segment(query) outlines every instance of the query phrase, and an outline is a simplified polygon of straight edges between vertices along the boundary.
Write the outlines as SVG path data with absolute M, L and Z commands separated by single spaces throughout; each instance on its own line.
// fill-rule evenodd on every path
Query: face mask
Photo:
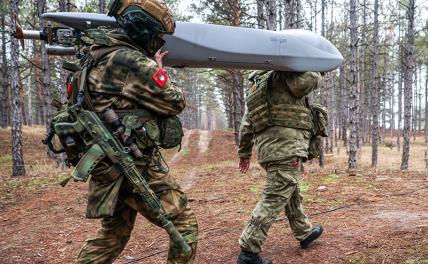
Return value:
M 118 21 L 121 26 L 127 34 L 136 44 L 144 49 L 150 57 L 154 56 L 157 51 L 166 43 L 159 35 L 160 31 L 159 25 L 151 18 L 142 16 L 141 12 L 128 12 L 125 16 L 121 17 Z

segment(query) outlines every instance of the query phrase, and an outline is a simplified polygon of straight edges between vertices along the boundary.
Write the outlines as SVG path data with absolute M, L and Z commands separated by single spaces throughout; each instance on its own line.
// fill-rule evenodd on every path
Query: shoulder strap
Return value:
M 93 59 L 93 64 L 91 65 L 96 65 L 100 61 L 102 57 L 121 48 L 129 48 L 129 47 L 122 45 L 117 45 L 115 46 L 110 46 L 102 47 L 90 50 L 90 53 Z
M 87 75 L 91 68 L 95 65 L 97 65 L 101 58 L 108 54 L 126 46 L 123 46 L 119 45 L 117 46 L 103 47 L 91 50 L 89 55 L 82 69 L 82 73 L 79 86 L 79 94 L 83 94 L 84 98 L 83 99 L 86 106 L 88 110 L 93 111 L 95 110 L 90 99 L 89 92 L 88 94 L 86 83 Z

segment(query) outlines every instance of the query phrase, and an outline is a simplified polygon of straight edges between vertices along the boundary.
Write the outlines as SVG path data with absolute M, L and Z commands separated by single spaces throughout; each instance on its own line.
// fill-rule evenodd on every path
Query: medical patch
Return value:
M 153 79 L 158 86 L 163 87 L 167 81 L 168 79 L 168 75 L 161 69 L 159 69 L 155 74 L 153 77 Z

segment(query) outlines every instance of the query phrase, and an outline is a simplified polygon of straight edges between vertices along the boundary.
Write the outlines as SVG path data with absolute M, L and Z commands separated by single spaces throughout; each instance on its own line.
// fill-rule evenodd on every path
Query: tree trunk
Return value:
M 426 66 L 426 72 L 425 77 L 426 75 L 425 86 L 425 125 L 425 142 L 428 143 L 428 63 Z
M 258 28 L 261 29 L 265 29 L 266 27 L 266 21 L 264 9 L 265 5 L 265 0 L 257 0 L 257 20 Z
M 21 76 L 18 77 L 20 77 L 19 80 L 20 91 L 19 91 L 21 99 L 20 98 L 21 106 L 22 121 L 24 125 L 28 125 L 28 119 L 26 111 L 26 107 L 24 103 L 25 101 L 25 97 L 24 86 L 23 82 L 21 78 Z
M 372 75 L 372 96 L 373 94 L 372 102 L 372 138 L 372 162 L 371 166 L 376 168 L 378 161 L 378 151 L 379 113 L 379 78 L 378 71 L 379 49 L 379 30 L 378 11 L 379 9 L 378 0 L 374 0 L 374 17 L 373 40 L 373 55 L 371 77 Z
M 370 124 L 370 112 L 369 112 L 371 108 L 369 99 L 371 95 L 370 96 L 370 92 L 365 89 L 366 85 L 366 71 L 365 67 L 366 63 L 366 57 L 365 53 L 366 49 L 366 43 L 367 21 L 367 0 L 363 0 L 362 6 L 363 10 L 362 19 L 362 25 L 361 36 L 359 42 L 359 70 L 360 92 L 360 97 L 359 99 L 363 107 L 360 108 L 359 123 L 359 131 L 361 131 L 359 138 L 363 146 L 366 142 L 367 143 L 369 131 L 371 127 Z
M 357 61 L 357 7 L 356 0 L 350 0 L 350 47 L 351 51 L 350 68 L 350 77 L 349 84 L 350 82 L 349 103 L 350 108 L 349 111 L 349 126 L 350 130 L 349 143 L 349 152 L 348 167 L 351 174 L 355 174 L 357 167 L 358 135 L 357 136 L 358 130 L 359 101 L 358 88 L 356 67 Z
M 22 149 L 22 119 L 20 90 L 19 73 L 19 44 L 17 39 L 11 38 L 11 79 L 12 101 L 12 144 L 13 172 L 13 176 L 21 176 L 25 175 L 25 170 Z M 19 13 L 18 8 L 19 5 L 18 0 L 10 0 L 10 6 L 11 28 L 15 28 L 16 22 L 14 16 Z
M 28 118 L 28 122 L 30 126 L 33 125 L 33 109 L 32 92 L 32 83 L 31 81 L 32 79 L 30 75 L 27 79 L 27 100 Z
M 393 83 L 391 83 L 392 79 L 391 74 L 391 72 L 389 72 L 388 77 L 389 81 L 388 82 L 388 86 L 390 89 L 389 93 L 390 95 L 390 122 L 389 120 L 390 126 L 390 142 L 392 145 L 394 135 L 395 127 L 395 114 L 394 110 L 395 102 L 395 92 Z
M 407 34 L 406 61 L 405 69 L 404 98 L 404 116 L 403 139 L 403 149 L 401 166 L 401 170 L 406 171 L 408 170 L 408 166 L 410 147 L 410 131 L 411 121 L 412 99 L 413 76 L 414 62 L 413 54 L 414 50 L 414 20 L 415 4 L 415 0 L 409 0 L 407 10 L 408 25 Z
M 58 1 L 59 11 L 66 11 L 67 9 L 67 1 L 65 0 L 60 0 Z
M 331 154 L 333 153 L 335 124 L 336 118 L 335 108 L 336 110 L 335 103 L 335 83 L 334 81 L 335 77 L 334 73 L 330 73 L 329 75 L 328 88 L 329 95 L 327 99 L 328 115 L 329 124 L 328 122 L 329 138 L 329 147 L 326 151 Z
M 326 0 L 321 0 L 321 35 L 325 37 L 326 36 L 325 33 L 325 21 L 326 5 Z
M 98 12 L 102 14 L 106 13 L 106 1 L 104 0 L 99 0 L 98 5 Z
M 62 63 L 66 58 L 67 57 L 62 57 L 58 59 L 58 67 L 60 74 L 60 78 L 58 86 L 57 84 L 59 95 L 59 97 L 62 104 L 65 104 L 67 101 L 67 92 L 66 83 L 69 72 L 66 70 L 62 68 Z M 59 11 L 62 12 L 66 12 L 67 10 L 67 4 L 65 0 L 60 0 L 59 3 Z M 100 0 L 99 3 L 100 6 L 102 1 L 104 4 L 104 9 L 105 7 L 105 0 Z
M 402 33 L 401 35 L 402 30 L 402 26 L 401 15 L 399 17 L 399 30 L 398 34 L 399 52 L 399 59 L 398 64 L 399 62 L 398 85 L 398 111 L 397 116 L 398 114 L 397 135 L 397 148 L 399 152 L 401 148 L 401 136 L 402 132 L 401 128 L 402 118 L 403 94 L 403 75 L 404 55 L 403 45 L 401 41 Z
M 241 121 L 242 120 L 244 107 L 242 95 L 243 87 L 244 83 L 243 82 L 243 76 L 241 71 L 239 70 L 231 70 L 230 73 L 231 73 L 231 77 L 233 80 L 233 125 L 235 133 L 235 141 L 237 145 L 239 144 L 239 140 L 240 136 L 239 133 Z
M 276 31 L 277 21 L 277 5 L 276 0 L 267 0 L 266 4 L 267 16 L 267 29 L 270 30 Z
M 417 74 L 417 70 L 415 70 L 416 66 L 415 66 L 413 70 L 414 78 L 413 92 L 413 101 L 411 117 L 411 130 L 413 137 L 413 141 L 417 140 L 416 139 L 417 121 L 417 106 L 418 108 L 417 101 L 417 96 L 418 98 L 417 91 L 417 81 L 418 79 Z
M 340 135 L 341 133 L 341 138 L 343 141 L 344 146 L 347 146 L 347 126 L 348 124 L 347 119 L 348 121 L 347 114 L 348 113 L 347 104 L 345 103 L 345 99 L 347 96 L 345 84 L 346 73 L 345 72 L 345 66 L 342 64 L 339 69 L 339 90 L 340 100 L 339 98 L 340 106 L 341 128 Z
M 422 75 L 422 65 L 420 65 L 419 70 L 419 75 L 418 73 L 419 79 L 418 97 L 418 110 L 417 108 L 418 114 L 418 131 L 421 131 L 422 129 L 422 92 L 423 88 Z
M 285 23 L 284 28 L 287 29 L 292 29 L 297 28 L 296 17 L 297 1 L 300 1 L 298 0 L 286 0 L 284 1 L 285 15 L 285 20 L 284 18 Z
M 42 71 L 41 74 L 42 74 L 41 79 L 44 93 L 45 113 L 45 125 L 48 130 L 52 116 L 52 101 L 51 80 L 51 76 L 48 57 L 45 44 L 44 42 L 40 42 L 40 54 Z M 45 4 L 46 4 L 45 0 L 38 0 L 37 5 L 38 3 L 38 8 L 39 18 L 43 13 L 45 8 Z M 43 19 L 40 22 L 40 30 L 43 30 L 44 26 Z
M 283 27 L 284 13 L 283 3 L 282 1 L 278 1 L 277 4 L 278 4 L 277 8 L 278 16 L 278 23 L 279 29 L 280 31 L 284 29 Z
M 2 46 L 1 44 L 2 52 L 2 66 L 0 72 L 1 76 L 0 80 L 2 89 L 1 102 L 1 119 L 0 123 L 2 128 L 7 128 L 9 121 L 9 108 L 8 110 L 9 103 L 8 80 L 8 67 L 6 53 L 6 43 L 5 20 L 5 12 L 0 12 L 1 28 L 2 32 L 1 34 Z M 6 4 L 4 0 L 0 0 L 0 6 L 1 10 L 5 10 Z

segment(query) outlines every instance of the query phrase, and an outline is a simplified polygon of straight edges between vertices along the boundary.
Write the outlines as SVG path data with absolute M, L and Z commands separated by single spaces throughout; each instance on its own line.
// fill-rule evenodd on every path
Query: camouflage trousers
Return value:
M 146 208 L 139 195 L 133 193 L 132 188 L 126 179 L 122 179 L 116 205 L 112 216 L 104 217 L 101 222 L 102 226 L 94 237 L 87 239 L 78 256 L 77 263 L 94 264 L 101 264 L 112 263 L 120 254 L 125 247 L 130 237 L 138 213 L 142 215 L 151 222 L 159 226 L 160 225 L 153 214 Z M 163 210 L 192 249 L 192 253 L 190 257 L 183 257 L 178 247 L 171 240 L 170 242 L 167 263 L 172 264 L 194 264 L 197 241 L 198 227 L 196 218 L 192 210 L 188 206 L 186 197 L 167 169 L 158 162 L 150 166 L 148 172 L 148 181 L 150 186 L 160 199 Z M 103 176 L 114 178 L 111 174 L 115 171 L 110 169 L 97 171 L 95 178 L 100 178 Z
M 298 169 L 294 165 L 294 160 L 289 160 L 278 162 L 270 162 L 263 165 L 267 172 L 266 181 L 264 189 L 260 199 L 252 213 L 251 217 L 241 235 L 239 241 L 240 246 L 242 250 L 257 253 L 261 253 L 263 244 L 267 238 L 268 231 L 270 227 L 282 210 L 284 210 L 295 238 L 300 241 L 308 237 L 312 228 L 310 221 L 304 213 L 302 203 L 302 196 L 300 195 L 298 179 Z

